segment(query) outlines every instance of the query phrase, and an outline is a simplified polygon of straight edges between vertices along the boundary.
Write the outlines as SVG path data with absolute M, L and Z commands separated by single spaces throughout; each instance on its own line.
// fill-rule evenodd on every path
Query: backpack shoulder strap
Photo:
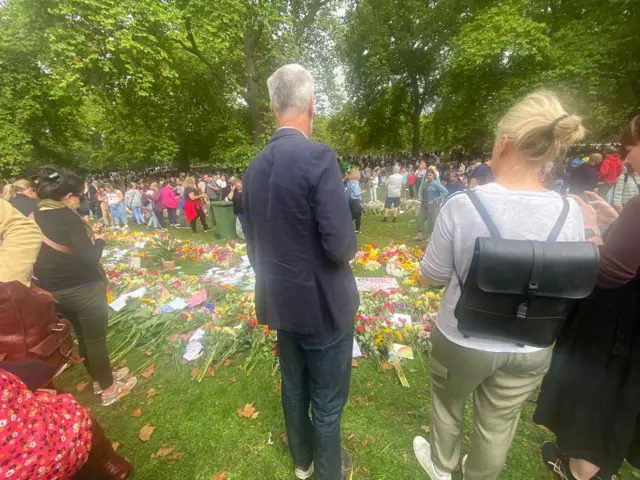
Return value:
M 477 211 L 481 217 L 483 221 L 489 230 L 490 233 L 493 238 L 502 238 L 497 227 L 489 215 L 485 207 L 477 196 L 473 190 L 467 190 L 465 193 L 471 201 Z
M 569 200 L 565 197 L 561 197 L 563 198 L 563 208 L 557 221 L 546 240 L 548 242 L 555 242 L 561 231 L 566 221 L 570 208 Z

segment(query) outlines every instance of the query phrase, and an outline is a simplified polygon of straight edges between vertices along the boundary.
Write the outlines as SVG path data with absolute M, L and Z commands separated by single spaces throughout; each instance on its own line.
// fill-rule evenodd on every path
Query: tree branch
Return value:
M 215 66 L 203 53 L 199 48 L 193 35 L 190 18 L 185 21 L 186 35 L 190 45 L 188 45 L 180 39 L 169 37 L 172 41 L 178 44 L 186 51 L 196 56 L 211 72 L 220 82 L 224 82 L 224 77 Z
M 311 4 L 307 12 L 304 16 L 299 25 L 298 32 L 298 38 L 301 39 L 304 29 L 308 28 L 315 20 L 315 18 L 322 7 L 327 5 L 333 0 L 319 0 Z

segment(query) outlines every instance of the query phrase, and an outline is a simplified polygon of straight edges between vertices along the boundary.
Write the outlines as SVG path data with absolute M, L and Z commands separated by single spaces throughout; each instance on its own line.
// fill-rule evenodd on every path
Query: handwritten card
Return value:
M 189 307 L 192 308 L 201 304 L 207 301 L 207 294 L 205 289 L 202 289 L 201 291 L 193 295 L 189 303 Z

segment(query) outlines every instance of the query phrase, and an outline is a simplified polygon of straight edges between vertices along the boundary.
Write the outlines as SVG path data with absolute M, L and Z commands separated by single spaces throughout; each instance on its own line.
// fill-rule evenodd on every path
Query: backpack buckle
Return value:
M 517 312 L 517 318 L 520 320 L 524 320 L 527 318 L 528 306 L 526 303 L 522 302 L 518 305 Z

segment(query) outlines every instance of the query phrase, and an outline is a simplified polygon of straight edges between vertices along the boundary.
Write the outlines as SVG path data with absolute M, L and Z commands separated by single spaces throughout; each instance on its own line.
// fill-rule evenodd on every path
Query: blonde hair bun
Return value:
M 499 123 L 497 133 L 499 138 L 506 136 L 512 141 L 515 147 L 528 161 L 546 163 L 555 159 L 563 148 L 570 145 L 583 138 L 585 133 L 581 117 L 567 113 L 554 93 L 542 90 L 530 94 L 511 108 Z

